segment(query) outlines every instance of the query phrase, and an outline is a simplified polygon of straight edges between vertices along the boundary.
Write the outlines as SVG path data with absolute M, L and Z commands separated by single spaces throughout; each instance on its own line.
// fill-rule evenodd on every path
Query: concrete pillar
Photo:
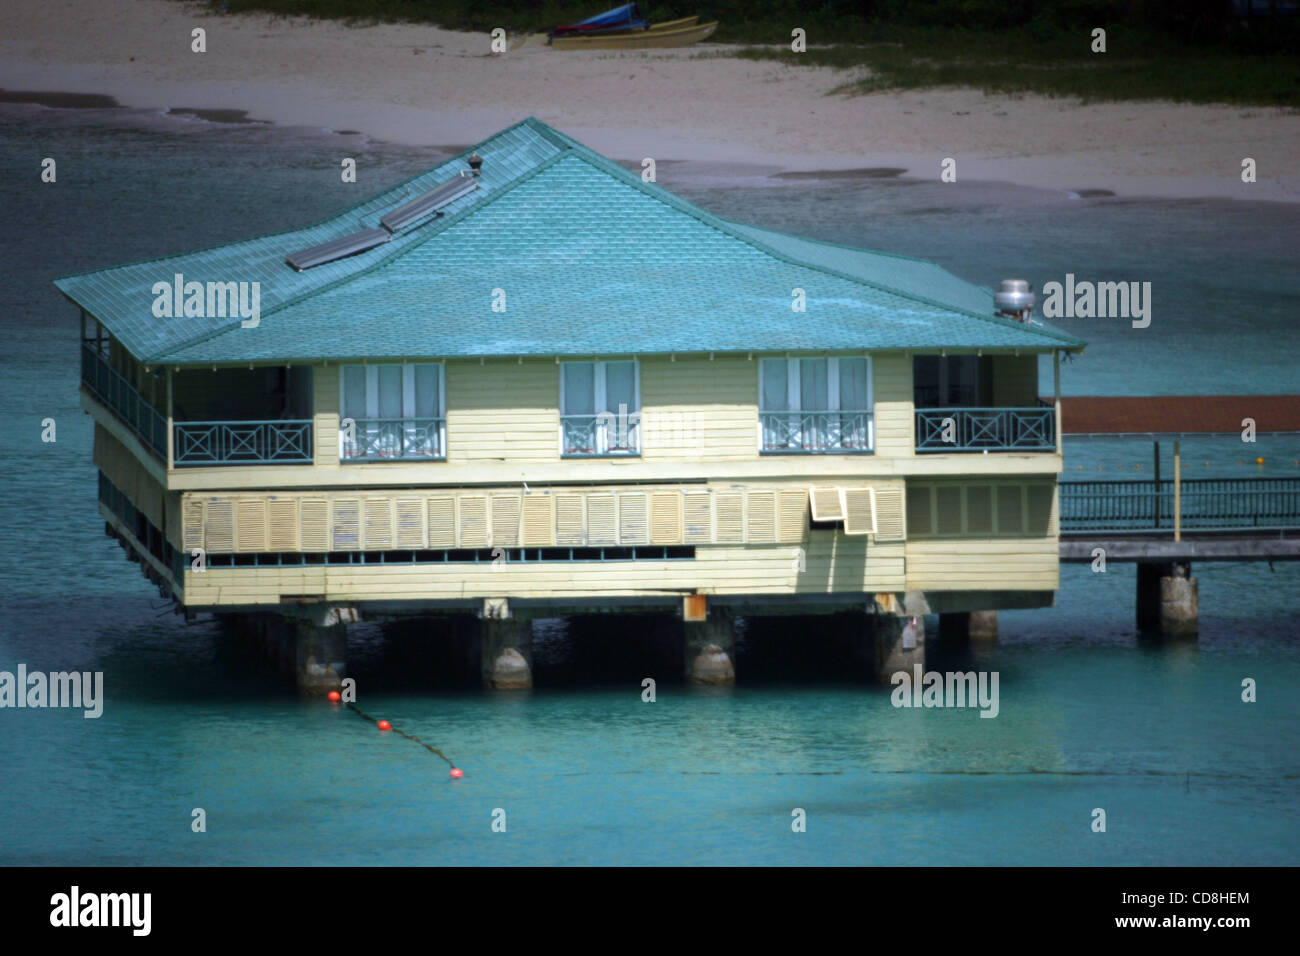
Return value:
M 1172 573 L 1160 579 L 1159 627 L 1162 635 L 1172 637 L 1195 637 L 1198 633 L 1198 583 L 1187 563 L 1174 563 L 1171 569 Z
M 1137 593 L 1137 624 L 1140 631 L 1170 637 L 1195 637 L 1198 632 L 1198 582 L 1191 572 L 1190 564 L 1185 562 L 1148 562 L 1138 564 Z
M 924 671 L 925 660 L 925 632 L 924 617 L 917 615 L 901 615 L 885 612 L 877 612 L 872 617 L 872 636 L 875 676 L 882 683 L 890 683 L 893 674 L 902 671 L 913 674 L 913 666 L 919 664 Z
M 280 619 L 270 630 L 277 639 L 283 669 L 293 674 L 300 692 L 315 695 L 341 689 L 347 670 L 347 625 L 357 620 L 356 609 L 332 605 L 309 605 Z
M 526 690 L 532 688 L 532 631 L 531 620 L 514 617 L 499 618 L 484 618 L 481 623 L 481 647 L 482 677 L 484 686 L 496 690 Z
M 998 612 L 994 610 L 969 612 L 969 621 L 968 630 L 970 640 L 977 642 L 996 642 L 998 637 Z
M 704 685 L 732 685 L 735 681 L 734 665 L 735 625 L 734 619 L 730 613 L 721 609 L 710 608 L 704 621 L 684 621 L 686 670 L 687 682 Z

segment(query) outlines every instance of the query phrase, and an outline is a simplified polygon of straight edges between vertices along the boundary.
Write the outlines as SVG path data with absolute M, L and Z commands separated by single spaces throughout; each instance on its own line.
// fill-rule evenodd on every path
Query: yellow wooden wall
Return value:
M 317 597 L 333 601 L 457 600 L 496 597 L 567 599 L 580 600 L 624 596 L 674 597 L 694 592 L 721 595 L 840 594 L 848 596 L 879 591 L 902 591 L 905 585 L 902 543 L 869 545 L 864 538 L 818 532 L 808 541 L 800 570 L 799 548 L 789 545 L 698 548 L 694 560 L 546 563 L 382 565 L 314 566 L 278 568 L 210 568 L 204 572 L 185 571 L 184 602 L 196 606 L 279 603 L 282 597 Z

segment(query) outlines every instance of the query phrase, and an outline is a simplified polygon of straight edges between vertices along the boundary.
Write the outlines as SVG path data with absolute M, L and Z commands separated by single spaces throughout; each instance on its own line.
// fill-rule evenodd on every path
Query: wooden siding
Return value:
M 663 356 L 641 361 L 641 412 L 642 458 L 646 461 L 750 459 L 758 458 L 758 361 L 741 356 L 717 357 L 711 361 L 707 356 L 683 356 L 674 361 Z
M 875 415 L 875 458 L 912 458 L 915 454 L 912 356 L 901 354 L 878 354 L 873 360 Z
M 203 573 L 185 572 L 185 603 L 194 606 L 280 603 L 281 598 L 308 595 L 339 602 L 419 600 L 458 601 L 495 597 L 589 600 L 604 597 L 657 597 L 672 600 L 678 595 L 695 592 L 719 595 L 843 594 L 846 598 L 877 591 L 900 591 L 905 588 L 903 544 L 872 546 L 859 537 L 816 531 L 803 550 L 794 545 L 698 548 L 694 559 L 657 561 L 413 564 L 231 568 L 210 568 Z
M 1059 585 L 1058 539 L 1052 536 L 1029 538 L 977 539 L 909 539 L 905 546 L 907 569 L 907 587 L 911 589 L 945 591 L 958 590 L 1056 590 Z

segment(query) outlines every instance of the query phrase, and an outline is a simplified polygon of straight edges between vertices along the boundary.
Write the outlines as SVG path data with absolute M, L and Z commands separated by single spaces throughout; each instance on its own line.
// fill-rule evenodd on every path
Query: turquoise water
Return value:
M 1133 633 L 1134 569 L 1066 566 L 1056 608 L 1001 614 L 1001 641 L 964 659 L 931 654 L 932 668 L 998 670 L 1001 711 L 894 709 L 886 689 L 821 673 L 835 668 L 835 649 L 816 625 L 741 636 L 736 689 L 691 690 L 652 650 L 612 628 L 605 644 L 548 625 L 536 647 L 538 691 L 498 698 L 446 677 L 428 641 L 410 629 L 367 624 L 354 629 L 352 653 L 363 709 L 444 750 L 467 774 L 457 783 L 428 751 L 323 702 L 300 700 L 211 624 L 183 625 L 105 536 L 96 514 L 89 420 L 77 408 L 76 312 L 48 283 L 57 275 L 303 224 L 431 164 L 438 156 L 329 133 L 165 120 L 142 113 L 0 107 L 3 284 L 0 298 L 5 374 L 0 383 L 0 499 L 7 511 L 0 525 L 0 670 L 104 670 L 107 703 L 98 721 L 74 711 L 0 710 L 0 863 L 753 864 L 1293 864 L 1299 861 L 1300 566 L 1200 564 L 1201 638 L 1195 644 L 1151 645 Z M 1151 329 L 1072 328 L 1092 343 L 1063 376 L 1067 393 L 1295 392 L 1297 209 L 1262 205 L 1091 199 L 990 185 L 955 194 L 941 186 L 877 180 L 769 185 L 672 184 L 663 184 L 718 213 L 824 238 L 936 258 L 964 277 L 990 286 L 1007 274 L 1151 278 L 1157 308 Z M 1296 474 L 1297 440 L 1263 436 L 1256 447 L 1228 438 L 1185 441 L 1184 455 L 1212 461 L 1215 477 L 1254 472 L 1261 453 L 1266 474 Z M 1150 473 L 1150 442 L 1078 442 L 1068 446 L 1066 466 L 1112 477 Z M 356 194 L 337 186 L 340 156 L 360 159 Z M 58 159 L 59 183 L 38 182 L 42 157 Z M 641 676 L 659 680 L 657 701 L 641 702 Z M 1259 681 L 1258 703 L 1240 702 L 1241 680 Z M 190 832 L 192 808 L 207 810 L 208 833 Z M 1089 831 L 1094 807 L 1108 811 L 1108 833 Z M 38 440 L 44 417 L 57 420 L 58 442 Z M 807 811 L 807 833 L 791 832 L 793 809 Z M 491 832 L 494 809 L 506 811 L 507 833 Z

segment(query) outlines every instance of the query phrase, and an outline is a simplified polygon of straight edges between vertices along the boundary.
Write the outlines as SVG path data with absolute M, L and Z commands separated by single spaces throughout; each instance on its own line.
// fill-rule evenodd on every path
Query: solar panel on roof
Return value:
M 390 233 L 383 229 L 372 228 L 362 230 L 328 242 L 317 245 L 290 255 L 285 259 L 297 272 L 366 251 L 391 240 Z
M 391 211 L 381 218 L 382 225 L 390 232 L 395 232 L 433 213 L 464 195 L 479 187 L 475 179 L 457 176 Z

